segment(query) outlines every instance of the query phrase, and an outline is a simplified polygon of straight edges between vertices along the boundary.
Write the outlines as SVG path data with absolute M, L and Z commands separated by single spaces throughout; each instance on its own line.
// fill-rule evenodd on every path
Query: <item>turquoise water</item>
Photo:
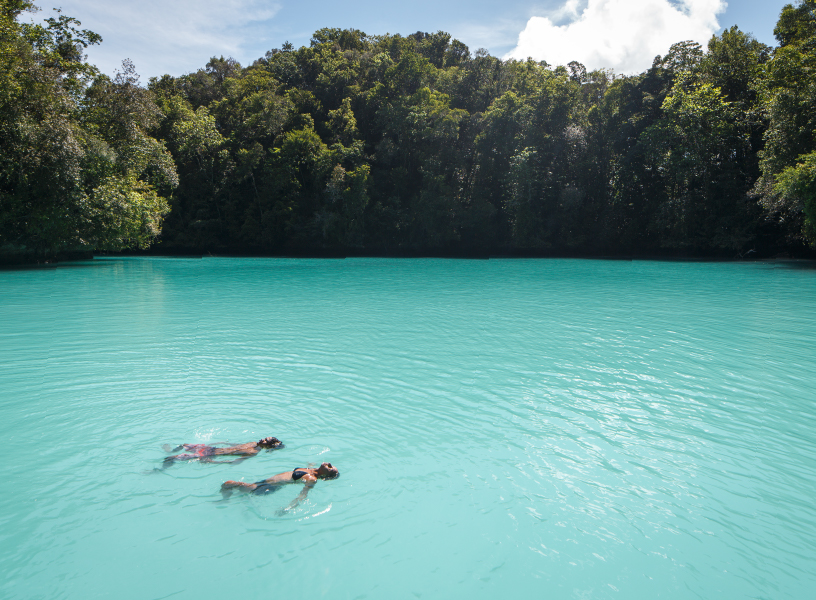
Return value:
M 214 259 L 108 259 L 44 269 L 0 271 L 0 435 L 7 450 L 0 479 L 0 596 L 7 599 L 202 599 L 269 594 L 285 598 L 551 598 L 556 599 L 813 598 L 816 577 L 816 268 L 798 263 L 692 263 L 565 260 L 314 260 Z M 275 512 L 296 496 L 298 485 L 265 497 L 239 495 L 222 502 L 218 488 L 225 479 L 255 480 L 326 459 L 340 468 L 340 479 L 319 482 L 303 505 L 281 518 Z M 280 437 L 288 447 L 235 465 L 185 463 L 160 472 L 164 443 L 253 440 L 269 435 Z

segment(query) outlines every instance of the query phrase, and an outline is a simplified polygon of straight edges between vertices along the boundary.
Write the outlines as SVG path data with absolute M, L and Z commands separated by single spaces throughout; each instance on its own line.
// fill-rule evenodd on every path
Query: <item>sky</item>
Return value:
M 312 32 L 323 27 L 355 28 L 372 34 L 446 31 L 475 50 L 483 47 L 496 57 L 525 59 L 529 56 L 555 65 L 577 60 L 590 68 L 612 68 L 618 73 L 637 73 L 648 68 L 657 54 L 665 54 L 672 43 L 690 39 L 704 44 L 711 36 L 734 24 L 766 44 L 774 45 L 773 30 L 781 8 L 792 0 L 540 0 L 536 2 L 519 0 L 485 1 L 417 0 L 391 3 L 369 0 L 328 1 L 254 0 L 34 0 L 43 10 L 28 17 L 29 21 L 52 17 L 52 7 L 57 7 L 103 37 L 103 43 L 88 50 L 89 61 L 112 76 L 123 59 L 131 58 L 143 80 L 166 73 L 178 76 L 202 68 L 211 56 L 231 56 L 245 66 L 288 40 L 296 46 L 308 45 Z

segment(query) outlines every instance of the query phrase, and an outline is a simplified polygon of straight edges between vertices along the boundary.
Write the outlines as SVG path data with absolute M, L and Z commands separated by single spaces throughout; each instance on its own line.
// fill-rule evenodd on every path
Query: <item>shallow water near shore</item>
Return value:
M 623 598 L 813 598 L 816 575 L 816 269 L 806 262 L 714 263 L 574 260 L 202 259 L 99 259 L 47 269 L 0 271 L 0 435 L 8 449 L 0 479 L 0 597 L 10 599 L 203 599 L 271 594 L 284 598 Z M 322 460 L 340 467 L 340 479 L 319 482 L 299 508 L 281 517 L 275 514 L 301 490 L 295 485 L 268 496 L 235 495 L 225 503 L 217 491 L 226 479 L 253 481 Z M 272 434 L 287 444 L 236 465 L 185 463 L 160 471 L 164 443 L 249 442 Z

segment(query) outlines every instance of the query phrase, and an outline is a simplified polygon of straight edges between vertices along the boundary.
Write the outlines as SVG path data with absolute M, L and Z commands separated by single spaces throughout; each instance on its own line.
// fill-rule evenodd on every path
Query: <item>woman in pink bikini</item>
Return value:
M 268 437 L 255 442 L 230 445 L 222 448 L 201 444 L 183 444 L 171 449 L 169 445 L 165 446 L 165 451 L 174 452 L 183 449 L 191 453 L 169 456 L 164 459 L 163 468 L 167 468 L 177 461 L 198 460 L 205 462 L 237 463 L 257 454 L 263 449 L 273 450 L 283 448 L 284 444 L 275 437 Z M 216 461 L 212 458 L 218 456 L 240 456 L 236 459 L 231 461 Z

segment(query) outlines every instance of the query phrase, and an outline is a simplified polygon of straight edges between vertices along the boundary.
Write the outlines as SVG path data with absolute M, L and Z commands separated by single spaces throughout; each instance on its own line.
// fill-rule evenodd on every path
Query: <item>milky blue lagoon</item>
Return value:
M 434 260 L 142 259 L 99 259 L 51 268 L 0 271 L 0 437 L 6 450 L 0 478 L 0 597 L 7 599 L 216 599 L 236 597 L 322 598 L 773 599 L 811 599 L 816 586 L 816 269 L 806 263 L 698 263 L 567 260 Z M 223 503 L 217 490 L 224 479 L 254 480 L 326 459 L 341 468 L 339 480 L 318 482 L 304 505 L 282 517 L 275 516 L 301 489 L 292 485 L 271 496 L 237 495 Z M 288 447 L 235 465 L 186 463 L 159 472 L 165 443 L 248 442 L 269 435 L 280 437 Z

